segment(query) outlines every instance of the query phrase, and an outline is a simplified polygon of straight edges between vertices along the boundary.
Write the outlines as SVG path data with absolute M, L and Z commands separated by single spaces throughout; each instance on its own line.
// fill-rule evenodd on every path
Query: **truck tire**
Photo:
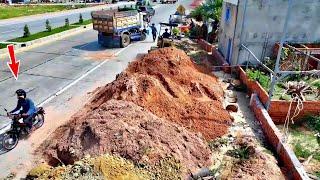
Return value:
M 121 43 L 120 43 L 122 48 L 127 47 L 130 43 L 130 36 L 127 34 L 123 34 L 121 37 Z
M 142 41 L 146 40 L 146 36 L 147 38 L 146 33 L 142 32 L 141 34 L 140 41 Z

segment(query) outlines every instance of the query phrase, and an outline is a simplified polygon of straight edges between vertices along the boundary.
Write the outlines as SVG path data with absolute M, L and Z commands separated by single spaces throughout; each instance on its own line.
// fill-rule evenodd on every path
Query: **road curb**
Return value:
M 30 48 L 47 43 L 64 38 L 75 34 L 90 30 L 92 29 L 92 24 L 89 24 L 87 25 L 65 31 L 45 37 L 38 39 L 26 42 L 21 43 L 17 43 L 13 42 L 11 43 L 15 43 L 14 48 L 16 52 L 21 52 Z M 2 48 L 4 49 L 0 49 L 0 56 L 4 56 L 8 55 L 8 52 L 6 48 Z

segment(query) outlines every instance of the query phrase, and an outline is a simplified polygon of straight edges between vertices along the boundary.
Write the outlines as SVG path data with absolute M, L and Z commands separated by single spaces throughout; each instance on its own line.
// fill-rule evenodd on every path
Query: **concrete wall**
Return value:
M 230 38 L 233 44 L 235 30 L 237 18 L 237 7 L 235 4 L 227 2 L 224 2 L 223 5 L 223 11 L 222 16 L 220 22 L 220 27 L 224 27 L 222 28 L 220 28 L 219 31 L 218 39 L 219 45 L 218 43 L 219 50 L 224 56 L 227 60 L 228 42 Z M 229 8 L 230 10 L 230 20 L 227 22 L 225 21 L 226 17 L 226 9 Z
M 237 14 L 235 31 L 233 45 L 232 64 L 240 64 L 244 62 L 248 59 L 248 54 L 246 51 L 239 48 L 242 43 L 249 47 L 259 59 L 263 59 L 266 56 L 270 56 L 275 42 L 280 41 L 287 11 L 288 11 L 288 0 L 239 0 L 237 7 Z M 320 0 L 292 0 L 293 4 L 291 11 L 291 15 L 289 19 L 287 38 L 287 41 L 299 43 L 316 42 L 320 42 L 320 17 L 319 13 L 320 5 Z M 219 42 L 219 48 L 224 56 L 226 57 L 226 51 L 227 43 L 223 37 L 229 35 L 229 31 L 233 31 L 225 23 L 221 23 L 221 32 L 219 39 L 222 42 Z M 262 56 L 262 50 L 264 49 L 264 45 L 266 45 L 266 52 L 265 56 Z M 222 15 L 225 11 L 224 7 Z M 223 16 L 221 21 L 224 21 Z

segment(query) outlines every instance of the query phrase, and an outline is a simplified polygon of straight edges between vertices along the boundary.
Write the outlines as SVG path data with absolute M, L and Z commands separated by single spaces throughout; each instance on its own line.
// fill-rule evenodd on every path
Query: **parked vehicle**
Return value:
M 0 134 L 4 135 L 3 136 L 2 143 L 3 148 L 7 150 L 11 150 L 15 148 L 17 146 L 19 139 L 27 135 L 28 134 L 27 127 L 27 126 L 20 117 L 19 115 L 15 114 L 11 114 L 7 113 L 9 118 L 12 120 L 10 125 L 2 129 L 1 128 Z M 32 119 L 33 127 L 36 129 L 40 128 L 44 123 L 44 116 L 45 112 L 43 108 L 41 107 L 40 106 Z M 5 111 L 7 112 L 6 108 Z
M 161 0 L 161 3 L 164 4 L 170 3 L 173 4 L 177 2 L 177 0 Z
M 98 31 L 98 43 L 103 46 L 108 47 L 125 47 L 129 45 L 133 41 L 142 41 L 146 39 L 146 34 L 147 32 L 145 28 L 145 24 L 143 20 L 144 13 L 139 13 L 136 11 L 126 11 L 104 10 L 96 11 L 91 13 L 92 18 L 93 22 L 93 29 Z
M 151 4 L 150 3 L 150 1 L 148 0 L 137 0 L 136 4 L 137 8 L 139 6 L 143 6 Z
M 154 16 L 155 15 L 155 11 L 154 8 L 153 8 L 150 6 L 140 6 L 137 8 L 138 12 L 142 12 L 145 13 L 150 16 Z
M 187 24 L 187 16 L 178 14 L 173 14 L 171 15 L 170 15 L 169 19 L 169 23 L 173 23 L 185 25 Z

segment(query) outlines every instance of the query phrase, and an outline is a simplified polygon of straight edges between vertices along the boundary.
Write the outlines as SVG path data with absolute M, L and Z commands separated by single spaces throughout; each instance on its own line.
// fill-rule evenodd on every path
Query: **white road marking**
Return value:
M 109 59 L 105 59 L 105 60 L 97 65 L 91 69 L 75 80 L 69 84 L 67 86 L 63 87 L 55 93 L 42 102 L 37 105 L 38 107 L 43 106 L 48 103 L 56 97 L 58 96 L 76 84 L 81 80 L 88 76 L 91 73 L 100 67 L 108 61 L 109 61 Z M 117 56 L 122 52 L 132 45 L 131 43 L 130 45 L 125 48 L 123 48 L 114 54 L 116 56 Z
M 12 32 L 17 31 L 17 29 L 13 29 L 8 31 L 2 32 L 0 32 L 0 34 L 3 34 Z

